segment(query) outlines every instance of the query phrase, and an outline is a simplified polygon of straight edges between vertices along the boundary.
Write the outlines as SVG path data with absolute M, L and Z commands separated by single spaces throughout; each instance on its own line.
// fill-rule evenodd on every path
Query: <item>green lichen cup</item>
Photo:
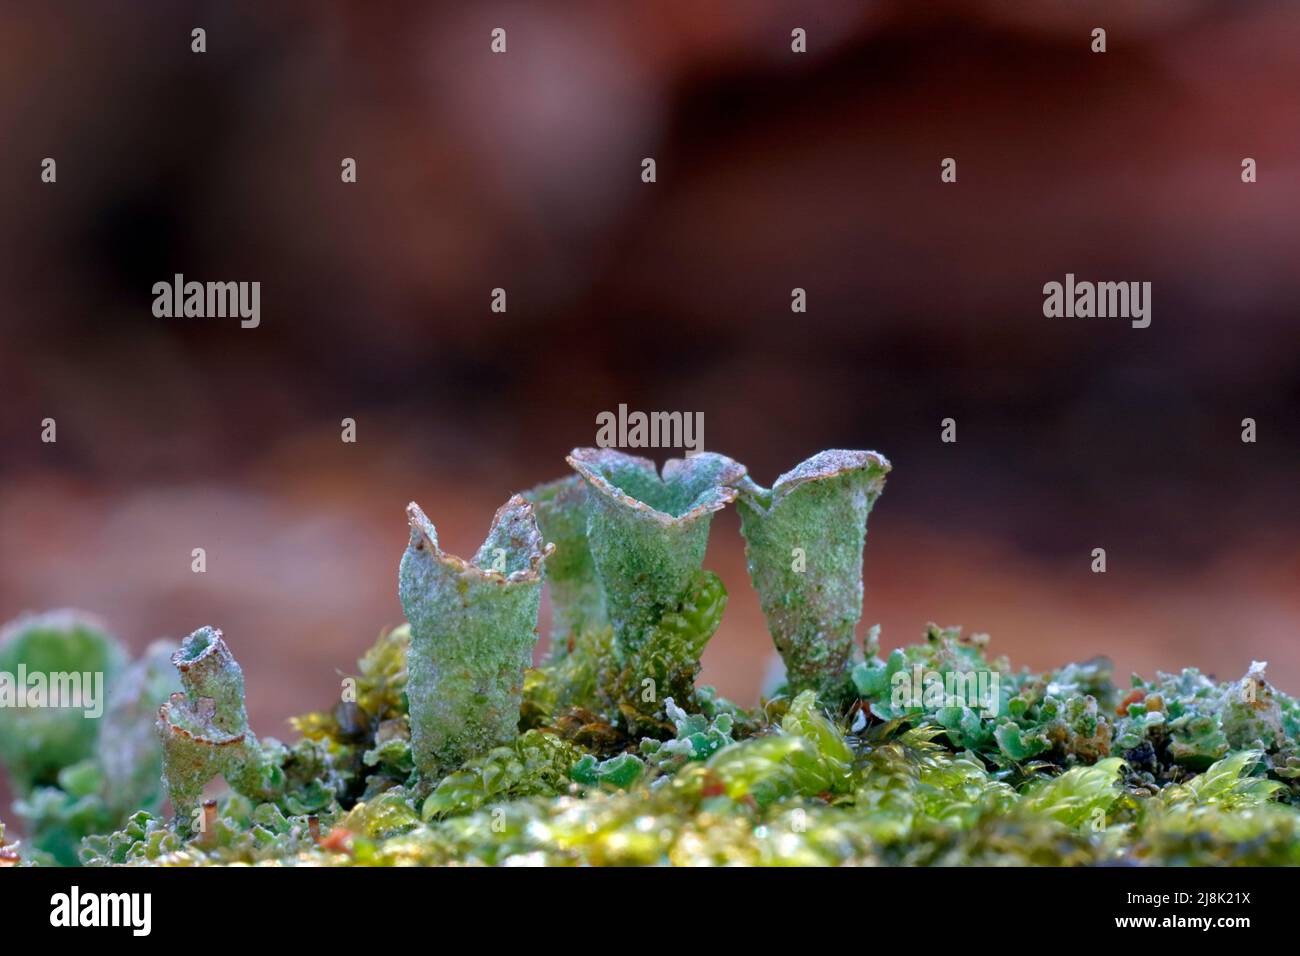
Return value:
M 746 475 L 744 466 L 723 455 L 708 453 L 666 461 L 661 476 L 651 461 L 607 448 L 576 448 L 566 459 L 589 486 L 588 541 L 622 663 L 634 661 L 654 626 L 680 604 L 704 558 L 712 516 L 736 498 L 734 486 Z
M 486 540 L 471 562 L 441 550 L 435 527 L 415 502 L 407 507 L 411 535 L 399 569 L 399 596 L 411 629 L 407 686 L 414 762 L 425 780 L 433 780 L 517 736 L 525 667 L 529 667 L 535 643 L 545 559 L 554 548 L 544 543 L 531 503 L 517 494 L 498 510 Z
M 552 612 L 551 643 L 551 660 L 559 659 L 567 652 L 570 641 L 587 631 L 603 627 L 608 623 L 604 605 L 604 599 L 587 539 L 588 495 L 586 485 L 578 475 L 571 476 L 540 485 L 524 493 L 524 497 L 533 505 L 535 516 L 544 539 L 555 546 L 555 551 L 546 561 L 546 587 L 549 593 Z
M 863 592 L 862 571 L 868 514 L 882 490 L 891 463 L 877 452 L 829 450 L 814 455 L 780 477 L 771 489 L 762 488 L 746 476 L 738 485 L 737 503 L 749 572 L 777 650 L 785 662 L 790 690 L 795 693 L 808 689 L 829 693 L 844 682 L 852 657 L 855 633 L 862 611 Z
M 9 623 L 0 632 L 0 678 L 12 684 L 4 694 L 28 694 L 30 680 L 37 676 L 48 685 L 58 675 L 90 676 L 90 687 L 83 687 L 83 693 L 92 692 L 96 685 L 104 696 L 129 659 L 124 650 L 99 619 L 77 611 L 61 610 L 23 616 Z M 89 707 L 69 706 L 65 700 L 62 706 L 0 707 L 0 758 L 18 794 L 29 793 L 34 786 L 55 784 L 60 770 L 93 756 L 101 721 L 87 715 Z M 93 702 L 103 711 L 104 699 Z
M 123 817 L 137 809 L 156 811 L 161 803 L 160 778 L 162 766 L 161 751 L 153 720 L 160 707 L 180 687 L 172 659 L 179 647 L 172 641 L 156 641 L 147 648 L 141 657 L 130 665 L 115 682 L 105 714 L 97 750 L 98 762 L 103 774 L 105 798 L 115 813 Z
M 206 783 L 220 775 L 238 792 L 262 800 L 275 798 L 282 780 L 278 769 L 271 764 L 248 725 L 242 671 L 217 627 L 202 627 L 188 636 L 170 659 L 179 674 L 183 691 L 172 695 L 160 708 L 156 725 L 162 744 L 163 777 L 178 828 L 190 827 Z

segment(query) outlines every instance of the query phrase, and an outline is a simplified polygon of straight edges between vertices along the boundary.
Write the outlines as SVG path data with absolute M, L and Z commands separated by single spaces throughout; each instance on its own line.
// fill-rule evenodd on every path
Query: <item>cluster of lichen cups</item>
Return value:
M 554 620 L 552 661 L 561 659 L 575 641 L 610 632 L 608 670 L 600 692 L 610 718 L 629 732 L 672 725 L 670 711 L 692 701 L 702 649 L 718 626 L 726 594 L 716 576 L 702 569 L 712 515 L 735 500 L 740 507 L 751 575 L 795 691 L 846 686 L 854 632 L 862 607 L 861 567 L 868 512 L 882 488 L 889 462 L 872 452 L 824 451 L 781 477 L 772 491 L 754 485 L 741 464 L 713 452 L 667 461 L 660 475 L 651 461 L 606 449 L 576 449 L 567 459 L 577 474 L 513 497 L 496 513 L 486 540 L 471 561 L 442 551 L 435 527 L 415 502 L 406 509 L 411 535 L 399 568 L 399 595 L 409 627 L 406 688 L 411 756 L 426 791 L 470 760 L 518 738 L 525 680 L 535 646 L 543 581 L 549 581 Z M 167 784 L 178 826 L 189 826 L 206 783 L 218 774 L 249 798 L 268 799 L 283 790 L 282 775 L 249 730 L 243 704 L 243 677 L 218 630 L 206 627 L 188 637 L 173 659 L 186 689 L 163 706 L 159 719 Z
M 32 847 L 26 856 L 0 840 L 0 866 L 46 863 L 395 865 L 516 862 L 575 863 L 1300 863 L 1300 702 L 1269 685 L 1257 661 L 1239 681 L 1215 682 L 1191 668 L 1118 687 L 1103 659 L 1034 674 L 987 655 L 987 636 L 930 626 L 921 642 L 881 654 L 877 627 L 856 644 L 867 517 L 890 466 L 871 452 L 822 451 L 763 489 L 732 459 L 708 453 L 664 465 L 607 450 L 579 448 L 568 459 L 575 473 L 509 499 L 472 561 L 441 551 L 436 529 L 417 505 L 407 507 L 410 539 L 400 564 L 398 592 L 408 622 L 379 636 L 331 709 L 292 720 L 302 737 L 290 745 L 254 735 L 247 721 L 242 672 L 219 630 L 201 627 L 178 646 L 158 643 L 135 663 L 96 620 L 65 612 L 22 618 L 0 632 L 0 668 L 103 670 L 109 701 L 102 722 L 55 710 L 0 710 L 0 749 Z M 786 673 L 756 709 L 746 711 L 696 683 L 702 651 L 719 626 L 728 595 L 717 576 L 702 568 L 712 516 L 731 503 L 738 510 L 750 576 Z M 998 678 L 977 701 L 896 691 L 930 675 Z M 551 654 L 532 668 L 543 587 L 552 606 Z M 221 801 L 203 799 L 217 777 L 232 791 Z

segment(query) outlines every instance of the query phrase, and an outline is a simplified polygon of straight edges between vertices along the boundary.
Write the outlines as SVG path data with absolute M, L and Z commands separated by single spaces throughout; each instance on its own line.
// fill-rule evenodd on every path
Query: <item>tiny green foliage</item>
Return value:
M 1170 808 L 1191 808 L 1217 805 L 1225 809 L 1253 809 L 1267 805 L 1287 787 L 1281 782 L 1251 775 L 1260 765 L 1264 755 L 1261 751 L 1240 751 L 1215 763 L 1202 774 L 1192 778 L 1185 784 L 1168 786 L 1161 794 L 1161 804 Z
M 599 762 L 593 755 L 586 753 L 570 769 L 570 779 L 587 786 L 601 786 L 625 789 L 638 781 L 645 769 L 645 764 L 633 754 L 623 753 Z
M 408 621 L 380 633 L 330 707 L 292 720 L 301 738 L 289 745 L 254 735 L 245 710 L 243 672 L 219 630 L 201 627 L 179 645 L 155 645 L 133 665 L 102 628 L 75 614 L 25 619 L 5 629 L 0 664 L 37 661 L 75 671 L 98 665 L 113 675 L 104 716 L 85 727 L 59 715 L 0 713 L 0 750 L 16 789 L 24 843 L 0 831 L 0 865 L 194 866 L 645 865 L 1300 865 L 1300 702 L 1268 683 L 1265 663 L 1252 661 L 1240 679 L 1220 683 L 1191 668 L 1118 686 L 1104 657 L 1035 674 L 989 654 L 989 636 L 929 624 L 920 641 L 883 652 L 878 626 L 856 639 L 866 521 L 890 465 L 875 453 L 836 451 L 817 454 L 764 490 L 725 455 L 703 454 L 663 467 L 605 449 L 577 449 L 569 459 L 578 474 L 509 499 L 472 562 L 441 551 L 433 524 L 412 504 L 409 542 L 399 568 L 399 594 Z M 720 623 L 729 597 L 719 577 L 702 567 L 712 514 L 737 500 L 751 574 L 787 683 L 750 710 L 697 683 L 701 655 Z M 554 606 L 551 652 L 537 668 L 530 666 L 543 587 Z M 219 798 L 203 801 L 205 788 L 218 776 L 229 785 Z
M 1107 758 L 1092 766 L 1073 768 L 1060 776 L 1036 784 L 1027 790 L 1018 809 L 1032 816 L 1046 816 L 1068 826 L 1078 826 L 1091 818 L 1096 819 L 1098 814 L 1105 815 L 1120 796 L 1119 784 L 1124 762 L 1118 758 Z
M 710 719 L 703 714 L 689 714 L 675 704 L 671 697 L 664 700 L 664 708 L 675 729 L 675 736 L 667 742 L 648 737 L 641 741 L 640 752 L 649 759 L 652 765 L 661 770 L 675 770 L 687 762 L 704 760 L 735 741 L 731 735 L 735 722 L 731 714 L 723 712 Z
M 849 788 L 854 757 L 852 749 L 844 739 L 844 731 L 838 727 L 821 711 L 816 694 L 809 689 L 799 694 L 791 704 L 781 722 L 781 729 L 784 733 L 801 737 L 811 742 L 816 750 L 814 756 L 794 755 L 792 762 L 803 778 L 802 788 L 818 793 L 843 793 Z
M 720 579 L 711 572 L 700 570 L 693 574 L 677 603 L 671 607 L 648 629 L 635 659 L 625 660 L 621 669 L 612 679 L 612 708 L 618 712 L 632 731 L 664 718 L 667 696 L 687 702 L 694 701 L 701 654 L 718 627 L 727 601 L 727 593 Z
M 444 777 L 423 804 L 422 816 L 425 820 L 476 809 L 487 804 L 510 798 L 539 794 L 554 795 L 568 791 L 570 772 L 582 756 L 580 751 L 551 735 L 530 729 L 510 745 L 496 748 L 484 756 L 469 761 L 460 769 Z

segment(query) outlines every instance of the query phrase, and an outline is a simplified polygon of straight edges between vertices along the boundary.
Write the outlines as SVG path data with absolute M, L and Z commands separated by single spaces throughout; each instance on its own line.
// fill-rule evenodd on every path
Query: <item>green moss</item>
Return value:
M 579 761 L 581 752 L 552 735 L 531 729 L 509 745 L 496 748 L 485 755 L 467 762 L 462 768 L 445 776 L 423 804 L 422 817 L 426 820 L 469 811 L 497 801 L 538 794 L 552 796 L 569 791 L 569 773 Z

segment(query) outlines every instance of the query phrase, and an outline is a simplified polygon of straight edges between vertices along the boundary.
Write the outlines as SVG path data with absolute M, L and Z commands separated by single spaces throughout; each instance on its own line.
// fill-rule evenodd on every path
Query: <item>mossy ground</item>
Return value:
M 681 701 L 627 703 L 608 668 L 607 633 L 587 632 L 527 677 L 519 737 L 424 787 L 411 761 L 405 696 L 407 628 L 387 632 L 360 661 L 353 700 L 294 721 L 303 739 L 278 751 L 290 785 L 276 802 L 256 803 L 236 794 L 220 800 L 212 825 L 187 837 L 154 812 L 139 811 L 117 832 L 88 836 L 79 853 L 85 864 L 172 865 L 712 864 L 837 865 L 1300 864 L 1300 704 L 1268 685 L 1258 665 L 1240 681 L 1217 683 L 1192 670 L 1118 686 L 1102 660 L 1035 675 L 986 657 L 986 638 L 930 627 L 923 642 L 880 657 L 874 630 L 841 695 L 775 695 L 752 710 L 740 709 L 701 687 Z M 996 714 L 938 699 L 900 702 L 893 688 L 917 665 L 929 672 L 997 673 Z

